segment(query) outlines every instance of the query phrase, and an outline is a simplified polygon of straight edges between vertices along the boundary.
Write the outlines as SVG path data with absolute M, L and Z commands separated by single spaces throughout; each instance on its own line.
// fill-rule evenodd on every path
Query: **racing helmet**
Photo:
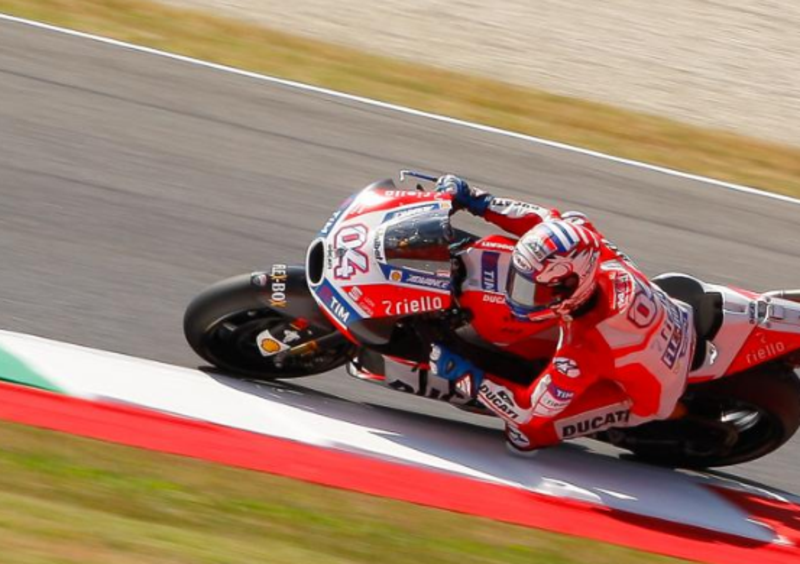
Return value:
M 549 309 L 558 315 L 567 315 L 585 303 L 591 296 L 596 288 L 600 254 L 600 239 L 595 232 L 577 223 L 553 218 L 538 225 L 526 233 L 517 243 L 514 248 L 506 286 L 506 301 L 515 316 L 534 321 L 541 318 L 541 312 Z

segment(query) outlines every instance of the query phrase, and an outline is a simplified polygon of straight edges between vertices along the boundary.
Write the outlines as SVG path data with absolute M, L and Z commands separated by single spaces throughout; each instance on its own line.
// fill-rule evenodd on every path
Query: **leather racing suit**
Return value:
M 485 373 L 477 387 L 480 400 L 505 421 L 509 447 L 523 452 L 614 427 L 634 426 L 650 420 L 669 418 L 683 392 L 692 361 L 696 339 L 691 307 L 669 297 L 642 274 L 631 261 L 605 240 L 583 214 L 561 214 L 555 210 L 479 192 L 480 204 L 462 206 L 487 221 L 519 237 L 543 221 L 558 218 L 576 222 L 600 235 L 602 242 L 596 291 L 589 301 L 570 314 L 559 317 L 560 338 L 551 362 L 530 385 L 520 385 L 495 374 Z

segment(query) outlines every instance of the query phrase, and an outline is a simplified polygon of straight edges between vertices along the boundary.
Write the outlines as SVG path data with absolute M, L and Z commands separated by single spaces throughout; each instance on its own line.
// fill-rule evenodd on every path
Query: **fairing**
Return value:
M 705 284 L 707 290 L 719 292 L 723 295 L 723 323 L 712 341 L 713 349 L 705 364 L 689 375 L 690 383 L 706 381 L 741 372 L 790 355 L 800 349 L 800 304 L 726 286 Z
M 309 272 L 318 272 L 319 276 L 309 276 L 309 286 L 316 301 L 332 322 L 352 340 L 368 344 L 384 344 L 389 340 L 396 320 L 407 316 L 448 308 L 451 304 L 451 265 L 448 245 L 453 242 L 453 232 L 448 218 L 452 207 L 449 194 L 400 190 L 389 179 L 371 185 L 346 200 L 327 222 L 309 249 L 307 264 Z

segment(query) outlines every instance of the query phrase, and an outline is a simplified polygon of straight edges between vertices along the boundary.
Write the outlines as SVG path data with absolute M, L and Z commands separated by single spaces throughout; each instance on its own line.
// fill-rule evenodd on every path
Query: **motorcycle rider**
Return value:
M 692 363 L 696 341 L 692 307 L 668 297 L 597 231 L 584 215 L 577 213 L 561 214 L 556 210 L 494 196 L 476 189 L 457 176 L 447 175 L 437 181 L 437 190 L 452 194 L 455 210 L 464 209 L 519 237 L 514 249 L 505 294 L 507 304 L 516 317 L 537 323 L 545 309 L 557 318 L 561 336 L 550 364 L 527 386 L 482 370 L 441 343 L 434 344 L 430 358 L 430 372 L 478 395 L 482 402 L 505 420 L 507 444 L 516 453 L 527 453 L 563 440 L 615 427 L 636 425 L 652 420 L 669 418 L 678 407 Z

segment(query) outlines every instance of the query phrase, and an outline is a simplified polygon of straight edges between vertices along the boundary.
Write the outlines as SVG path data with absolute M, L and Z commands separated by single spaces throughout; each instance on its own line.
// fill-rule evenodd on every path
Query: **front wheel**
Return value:
M 274 340 L 293 347 L 337 332 L 331 325 L 310 324 L 304 319 L 290 316 L 269 306 L 262 289 L 251 284 L 251 275 L 240 275 L 216 283 L 194 298 L 187 308 L 184 317 L 184 332 L 188 343 L 197 354 L 212 365 L 234 375 L 262 379 L 292 378 L 327 372 L 346 363 L 353 355 L 353 345 L 344 340 L 299 356 L 282 357 L 269 350 L 261 350 L 264 341 L 259 342 L 259 337 L 267 330 Z M 309 307 L 317 307 L 311 299 Z M 305 296 L 296 296 L 299 301 Z

